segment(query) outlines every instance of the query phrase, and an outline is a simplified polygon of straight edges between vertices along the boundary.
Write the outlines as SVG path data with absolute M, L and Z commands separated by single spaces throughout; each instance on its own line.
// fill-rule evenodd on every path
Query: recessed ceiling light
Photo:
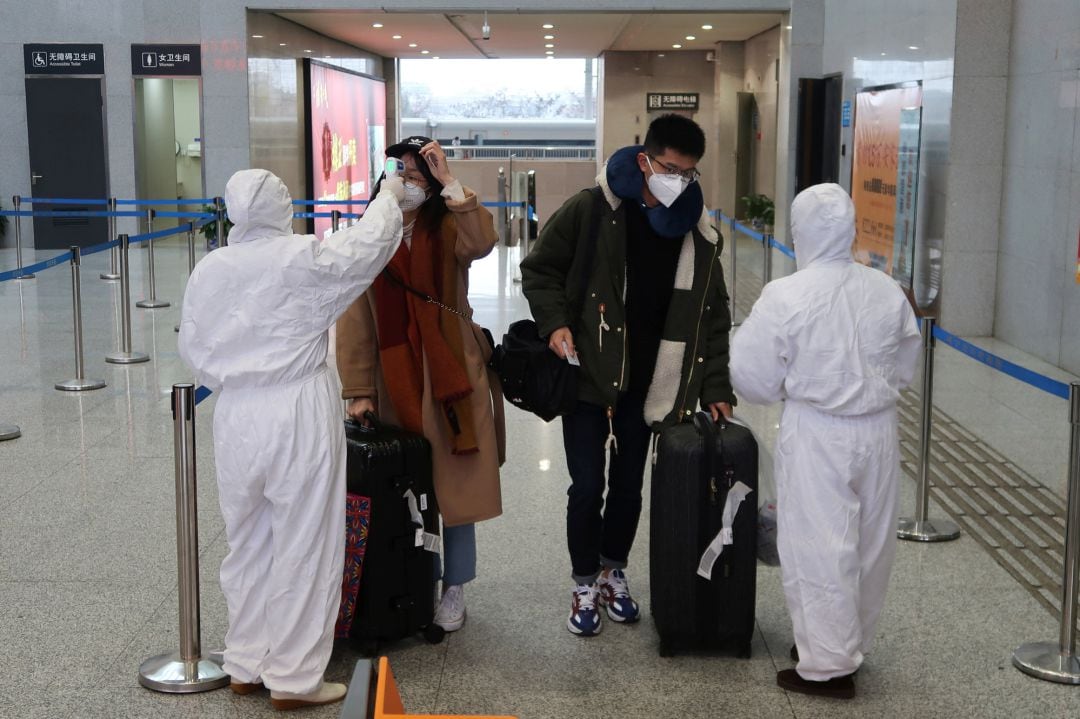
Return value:
M 314 52 L 310 49 L 305 49 L 304 52 L 307 53 L 311 53 Z
M 790 30 L 792 29 L 792 27 L 791 25 L 787 25 L 786 24 L 785 29 Z
M 402 39 L 402 36 L 397 34 L 396 34 L 392 36 L 392 40 L 393 39 L 397 40 Z
M 554 58 L 554 56 L 552 55 L 548 55 L 545 59 L 549 60 L 553 60 Z
M 548 23 L 546 23 L 542 25 L 543 30 L 544 29 L 553 29 L 555 25 Z
M 380 28 L 384 27 L 383 23 L 377 22 L 376 22 L 372 24 L 373 29 L 374 28 Z
M 262 39 L 264 36 L 260 34 L 254 34 L 250 36 L 255 39 Z
M 287 43 L 281 42 L 283 43 L 279 43 L 279 46 L 283 47 L 287 46 Z
M 713 26 L 710 24 L 706 24 L 701 26 L 701 29 L 706 30 L 712 30 Z
M 546 45 L 545 43 L 545 48 L 554 48 L 555 46 L 555 45 L 551 43 L 547 43 Z
M 920 48 L 917 46 L 911 45 L 913 46 L 908 46 L 908 49 L 911 50 L 917 50 Z
M 543 36 L 545 40 L 552 40 L 556 37 L 555 36 L 551 34 L 547 34 Z
M 886 56 L 886 53 L 885 52 L 881 52 L 880 55 L 882 56 Z
M 679 44 L 673 44 L 672 47 L 674 49 L 681 49 L 683 45 Z
M 546 53 L 548 55 L 553 55 L 554 53 L 555 52 L 551 50 L 547 50 Z
M 437 60 L 441 59 L 438 57 L 440 56 L 434 56 L 430 59 Z
M 414 43 L 409 43 L 408 47 L 412 48 L 416 48 L 418 44 Z
M 691 41 L 696 40 L 696 36 L 691 35 L 687 35 L 685 38 L 686 40 Z
M 658 53 L 658 55 L 656 56 L 663 58 L 661 57 L 665 57 L 665 54 L 663 53 Z
M 421 53 L 422 55 L 426 55 L 430 53 L 430 51 L 428 50 L 422 50 Z
M 332 59 L 332 56 L 328 55 L 324 56 L 324 59 Z

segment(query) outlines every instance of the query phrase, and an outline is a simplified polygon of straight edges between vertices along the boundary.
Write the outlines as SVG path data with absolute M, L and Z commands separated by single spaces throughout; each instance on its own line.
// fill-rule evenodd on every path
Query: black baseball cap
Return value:
M 410 136 L 404 140 L 388 147 L 385 152 L 387 157 L 400 158 L 408 152 L 417 152 L 424 146 L 432 141 L 431 138 L 420 136 Z

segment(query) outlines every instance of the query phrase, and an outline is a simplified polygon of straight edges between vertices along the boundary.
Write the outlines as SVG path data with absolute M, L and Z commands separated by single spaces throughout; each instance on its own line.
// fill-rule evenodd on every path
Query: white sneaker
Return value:
M 312 706 L 322 705 L 334 703 L 343 700 L 348 692 L 345 684 L 324 682 L 316 691 L 305 694 L 298 694 L 285 692 L 271 691 L 271 703 L 277 710 L 289 710 Z
M 444 590 L 434 618 L 433 623 L 441 627 L 447 632 L 458 631 L 463 625 L 466 618 L 466 613 L 463 585 L 450 585 Z

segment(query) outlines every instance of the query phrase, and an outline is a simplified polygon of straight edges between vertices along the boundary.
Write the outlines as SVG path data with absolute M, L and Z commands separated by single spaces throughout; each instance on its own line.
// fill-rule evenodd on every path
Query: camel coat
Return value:
M 468 455 L 453 455 L 448 430 L 431 392 L 430 372 L 425 359 L 422 419 L 424 436 L 431 442 L 435 493 L 444 525 L 455 526 L 472 523 L 499 516 L 502 512 L 499 468 L 505 456 L 505 432 L 502 409 L 503 400 L 496 376 L 486 366 L 492 350 L 477 324 L 459 317 L 457 322 L 463 338 L 466 368 L 473 390 L 470 396 L 479 451 Z M 344 399 L 369 398 L 375 402 L 380 420 L 397 425 L 397 415 L 385 386 L 380 361 L 374 293 L 369 290 L 351 305 L 336 324 L 336 355 Z M 454 250 L 459 270 L 457 308 L 471 318 L 472 309 L 468 302 L 468 271 L 472 261 L 490 253 L 497 241 L 491 212 L 481 206 L 473 190 L 464 187 L 465 199 L 459 202 L 445 198 L 449 211 L 442 221 L 457 224 L 457 242 Z

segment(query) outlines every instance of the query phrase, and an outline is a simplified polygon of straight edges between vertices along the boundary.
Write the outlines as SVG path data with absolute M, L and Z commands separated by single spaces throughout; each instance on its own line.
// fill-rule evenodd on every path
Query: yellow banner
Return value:
M 911 262 L 915 237 L 914 216 L 918 166 L 919 122 L 922 94 L 920 85 L 859 92 L 856 96 L 852 183 L 852 196 L 856 212 L 856 237 L 854 251 L 856 260 L 891 274 L 907 286 L 911 286 Z

